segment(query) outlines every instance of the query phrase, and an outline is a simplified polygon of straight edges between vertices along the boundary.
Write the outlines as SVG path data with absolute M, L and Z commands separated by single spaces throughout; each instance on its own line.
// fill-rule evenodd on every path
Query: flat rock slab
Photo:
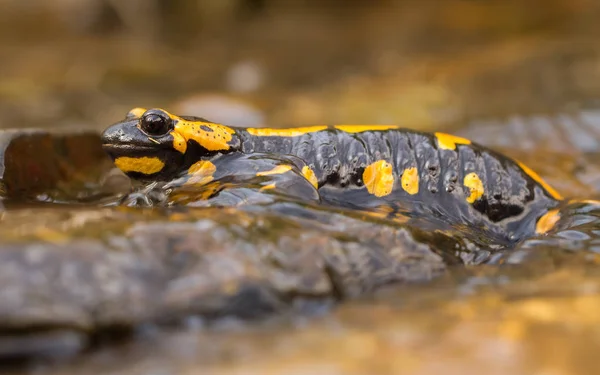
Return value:
M 0 331 L 9 333 L 0 349 L 11 355 L 20 352 L 7 342 L 24 343 L 22 336 L 14 342 L 15 334 L 64 330 L 92 333 L 111 327 L 132 327 L 147 322 L 162 322 L 193 315 L 208 317 L 237 316 L 247 318 L 258 317 L 288 309 L 351 298 L 390 283 L 424 281 L 441 274 L 445 269 L 445 262 L 431 247 L 414 241 L 413 229 L 392 227 L 355 219 L 337 214 L 314 214 L 303 227 L 297 218 L 272 212 L 246 212 L 229 209 L 201 209 L 178 212 L 116 208 L 66 208 L 7 210 L 0 219 Z

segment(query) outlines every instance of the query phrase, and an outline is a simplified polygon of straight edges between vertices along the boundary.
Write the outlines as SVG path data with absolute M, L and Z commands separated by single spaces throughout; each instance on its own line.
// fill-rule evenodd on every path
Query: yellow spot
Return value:
M 304 166 L 301 171 L 302 175 L 317 189 L 318 189 L 318 180 L 314 172 L 310 167 L 306 166 Z
M 464 179 L 464 185 L 470 189 L 470 195 L 466 199 L 468 203 L 473 203 L 484 195 L 484 188 L 482 182 L 479 177 L 476 173 L 473 172 L 466 175 Z
M 416 167 L 406 168 L 403 173 L 401 179 L 401 186 L 408 194 L 413 195 L 418 193 L 419 189 L 419 180 L 418 171 Z
M 558 209 L 554 209 L 549 211 L 541 217 L 538 221 L 536 225 L 536 234 L 544 234 L 551 230 L 558 221 L 559 221 L 560 217 L 559 211 Z
M 369 131 L 380 131 L 392 129 L 396 129 L 400 128 L 396 125 L 338 125 L 333 128 L 349 133 L 357 133 Z
M 437 137 L 438 147 L 441 149 L 455 150 L 457 144 L 467 144 L 465 145 L 472 144 L 470 140 L 460 137 L 444 133 L 437 132 L 433 134 Z
M 231 149 L 228 143 L 232 138 L 232 134 L 236 133 L 234 129 L 224 125 L 203 121 L 189 121 L 160 109 L 174 121 L 174 128 L 170 133 L 174 138 L 173 147 L 181 153 L 185 153 L 187 146 L 187 141 L 192 140 L 204 148 L 209 151 L 218 151 Z
M 535 172 L 524 164 L 517 160 L 516 162 L 527 175 L 542 186 L 554 199 L 558 200 L 562 200 L 563 198 L 560 193 L 559 193 L 549 185 Z
M 373 163 L 366 167 L 363 173 L 363 181 L 369 193 L 379 197 L 388 196 L 392 191 L 394 183 L 394 178 L 391 164 L 384 160 L 380 160 Z
M 287 165 L 279 165 L 268 171 L 259 172 L 255 175 L 260 176 L 265 176 L 278 174 L 282 174 L 291 170 L 292 168 L 291 166 Z
M 126 173 L 129 172 L 136 172 L 144 174 L 149 175 L 160 172 L 164 167 L 164 162 L 157 157 L 118 157 L 114 162 L 117 168 Z
M 139 118 L 146 112 L 146 108 L 137 107 L 129 111 L 127 115 L 127 118 Z
M 199 161 L 190 166 L 187 173 L 190 177 L 185 183 L 186 186 L 191 185 L 195 185 L 197 186 L 206 184 L 214 179 L 213 175 L 216 170 L 216 166 L 212 162 L 208 161 Z
M 180 153 L 185 154 L 185 153 L 187 149 L 187 141 L 183 136 L 176 132 L 170 132 L 174 139 L 173 142 L 173 148 L 180 152 Z
M 326 126 L 309 126 L 311 127 L 288 128 L 275 129 L 273 128 L 247 128 L 246 130 L 249 134 L 257 136 L 264 136 L 287 137 L 294 137 L 303 135 L 309 133 L 325 130 L 329 127 Z
M 271 190 L 276 188 L 276 184 L 275 183 L 271 183 L 273 184 L 266 185 L 261 188 L 260 187 L 260 191 Z

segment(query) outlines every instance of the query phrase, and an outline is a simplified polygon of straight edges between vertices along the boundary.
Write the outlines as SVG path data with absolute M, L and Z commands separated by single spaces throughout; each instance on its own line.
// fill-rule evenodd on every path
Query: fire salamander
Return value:
M 562 199 L 561 195 L 525 165 L 463 138 L 443 133 L 427 133 L 406 129 L 393 125 L 357 125 L 315 126 L 283 129 L 263 128 L 238 128 L 211 122 L 201 118 L 175 115 L 161 109 L 136 108 L 129 112 L 125 120 L 106 129 L 102 136 L 103 146 L 118 168 L 132 178 L 144 181 L 169 181 L 184 177 L 188 186 L 213 186 L 205 198 L 216 195 L 225 186 L 239 186 L 242 181 L 263 181 L 261 190 L 276 190 L 335 206 L 384 212 L 391 217 L 395 215 L 413 218 L 422 218 L 444 223 L 453 228 L 468 228 L 504 245 L 509 245 L 535 234 L 547 232 L 556 221 L 556 208 Z

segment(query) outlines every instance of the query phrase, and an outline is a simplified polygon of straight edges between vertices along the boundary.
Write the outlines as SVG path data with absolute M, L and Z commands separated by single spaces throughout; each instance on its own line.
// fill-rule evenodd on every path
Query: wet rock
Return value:
M 20 332 L 13 334 L 7 331 L 0 336 L 0 358 L 9 358 L 15 360 L 31 358 L 47 358 L 53 360 L 72 357 L 86 347 L 88 340 L 87 336 L 83 333 L 70 330 L 55 329 L 48 331 L 36 331 L 29 333 Z
M 45 332 L 59 328 L 80 332 L 95 332 L 110 327 L 133 327 L 146 322 L 165 322 L 196 315 L 211 318 L 226 316 L 254 318 L 288 310 L 295 305 L 310 306 L 310 301 L 319 302 L 315 306 L 359 296 L 387 284 L 424 281 L 439 275 L 445 270 L 444 261 L 429 246 L 415 242 L 413 229 L 380 225 L 333 214 L 321 229 L 300 226 L 293 218 L 274 213 L 205 209 L 174 213 L 115 208 L 107 209 L 58 210 L 28 209 L 6 211 L 0 222 L 0 301 L 0 332 Z
M 430 374 L 440 372 L 452 374 L 481 374 L 481 367 L 490 366 L 489 374 L 520 374 L 543 373 L 551 370 L 556 374 L 596 374 L 600 296 L 600 276 L 597 267 L 571 267 L 558 270 L 540 269 L 532 273 L 529 269 L 513 272 L 506 268 L 459 270 L 461 277 L 452 276 L 424 286 L 397 287 L 382 291 L 374 297 L 341 305 L 328 316 L 310 320 L 296 318 L 241 328 L 232 321 L 211 328 L 153 329 L 134 340 L 106 347 L 82 357 L 70 364 L 45 369 L 34 373 L 58 375 L 78 373 L 139 375 L 158 372 L 168 374 L 280 374 L 284 373 L 363 374 L 369 373 L 386 374 Z
M 90 187 L 89 185 L 98 180 L 101 173 L 109 168 L 110 163 L 102 149 L 98 134 L 89 132 L 53 133 L 40 130 L 5 130 L 0 132 L 0 195 L 6 198 L 21 199 L 31 199 L 41 194 L 47 195 L 55 193 L 59 196 L 77 198 L 78 194 Z

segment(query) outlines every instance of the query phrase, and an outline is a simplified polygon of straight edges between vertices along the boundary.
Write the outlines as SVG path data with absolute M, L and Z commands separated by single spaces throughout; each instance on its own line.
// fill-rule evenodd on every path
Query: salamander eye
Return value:
M 141 118 L 140 123 L 141 130 L 150 135 L 163 135 L 167 133 L 172 128 L 172 124 L 171 119 L 159 113 L 147 113 Z

